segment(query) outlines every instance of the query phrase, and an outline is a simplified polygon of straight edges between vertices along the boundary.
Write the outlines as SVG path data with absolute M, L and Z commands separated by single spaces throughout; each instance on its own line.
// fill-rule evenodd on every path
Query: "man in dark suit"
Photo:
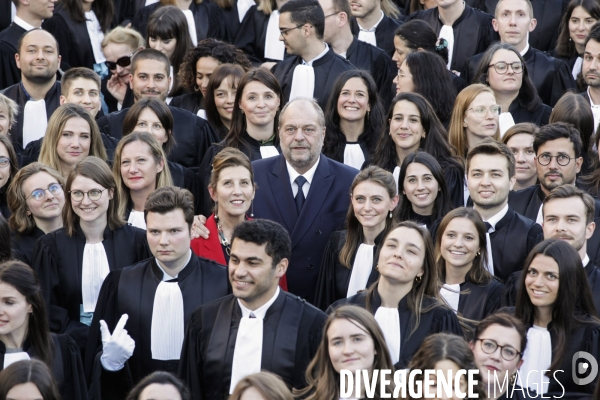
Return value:
M 270 219 L 283 225 L 290 233 L 292 244 L 292 254 L 287 274 L 287 280 L 289 291 L 312 302 L 325 245 L 331 233 L 343 227 L 346 213 L 349 205 L 349 187 L 358 171 L 352 168 L 327 158 L 321 154 L 325 132 L 325 123 L 322 111 L 314 100 L 306 99 L 298 99 L 288 103 L 281 113 L 279 127 L 280 143 L 283 155 L 253 162 L 255 181 L 261 189 L 257 190 L 254 202 L 254 213 L 256 217 Z
M 179 368 L 179 375 L 189 387 L 195 400 L 225 400 L 240 380 L 250 374 L 266 370 L 277 374 L 290 386 L 298 389 L 306 386 L 304 374 L 320 343 L 326 314 L 294 295 L 280 290 L 278 285 L 288 266 L 291 252 L 291 241 L 283 226 L 271 221 L 258 219 L 239 224 L 233 232 L 231 242 L 231 255 L 228 268 L 233 294 L 203 305 L 193 312 L 184 340 Z
M 206 121 L 188 111 L 169 106 L 174 121 L 173 132 L 176 144 L 168 156 L 169 160 L 196 171 L 209 147 L 214 143 L 219 141 L 218 137 Z M 130 85 L 136 102 L 144 98 L 153 98 L 165 102 L 169 89 L 169 84 L 171 80 L 169 59 L 162 52 L 152 49 L 145 49 L 138 52 L 132 57 L 131 65 Z M 122 136 L 122 124 L 129 109 L 124 109 L 120 111 L 111 113 L 97 120 L 100 129 L 103 133 L 120 140 Z
M 588 87 L 586 91 L 582 95 L 590 105 L 594 116 L 594 125 L 596 130 L 600 121 L 600 77 L 600 24 L 595 24 L 591 30 L 586 40 L 585 48 L 581 71 L 583 79 Z
M 476 145 L 471 147 L 467 155 L 467 163 L 468 189 L 475 208 L 486 223 L 488 244 L 488 262 L 491 273 L 502 281 L 506 280 L 513 272 L 521 270 L 524 262 L 532 248 L 542 240 L 542 228 L 532 220 L 516 213 L 508 204 L 508 196 L 516 180 L 515 175 L 515 159 L 511 151 L 505 144 L 499 143 L 491 139 L 487 139 Z

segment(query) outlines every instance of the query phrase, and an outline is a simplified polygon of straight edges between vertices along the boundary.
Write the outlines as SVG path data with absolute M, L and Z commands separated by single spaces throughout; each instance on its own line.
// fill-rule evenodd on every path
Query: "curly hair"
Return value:
M 232 247 L 235 239 L 239 239 L 243 241 L 253 243 L 260 246 L 266 244 L 265 252 L 272 258 L 272 265 L 274 269 L 282 259 L 289 259 L 291 255 L 291 241 L 288 232 L 279 224 L 270 220 L 260 219 L 255 219 L 240 223 L 235 228 L 231 238 L 231 243 Z

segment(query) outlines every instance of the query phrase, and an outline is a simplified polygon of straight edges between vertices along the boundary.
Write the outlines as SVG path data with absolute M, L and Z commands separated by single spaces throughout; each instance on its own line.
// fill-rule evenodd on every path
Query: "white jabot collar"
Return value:
M 167 281 L 173 279 L 178 278 L 178 273 L 176 276 L 172 276 L 168 274 L 161 264 L 161 263 L 156 257 L 155 259 L 156 263 L 159 268 L 163 273 L 162 281 Z M 192 250 L 188 250 L 189 252 L 188 259 L 184 267 L 180 272 L 188 265 L 191 259 L 192 254 Z
M 276 300 L 280 293 L 279 287 L 277 287 L 276 291 L 272 298 L 263 305 L 255 310 L 251 310 L 244 306 L 238 298 L 237 300 L 242 312 L 242 317 L 249 317 L 251 313 L 257 318 L 263 320 L 265 317 L 268 310 L 271 306 Z
M 588 264 L 590 260 L 589 255 L 588 257 L 587 253 L 582 261 L 583 268 L 584 266 L 585 268 Z

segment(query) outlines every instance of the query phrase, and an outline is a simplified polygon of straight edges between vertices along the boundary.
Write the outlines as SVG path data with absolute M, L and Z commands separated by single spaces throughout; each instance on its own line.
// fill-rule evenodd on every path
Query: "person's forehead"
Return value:
M 507 11 L 511 12 L 520 11 L 524 11 L 529 14 L 530 10 L 526 0 L 502 0 L 499 5 L 499 12 Z
M 141 73 L 148 74 L 167 74 L 166 65 L 162 62 L 157 60 L 149 59 L 145 59 L 137 61 L 136 66 L 136 75 Z
M 49 33 L 45 31 L 40 30 L 36 30 L 29 33 L 22 39 L 21 47 L 29 46 L 42 47 L 47 47 L 49 46 L 56 49 L 57 43 L 54 37 Z
M 586 207 L 582 199 L 576 195 L 572 197 L 564 198 L 557 198 L 548 200 L 544 204 L 544 211 L 546 215 L 550 214 L 559 216 L 564 215 L 578 215 L 585 218 Z
M 557 139 L 547 141 L 539 146 L 538 151 L 539 154 L 550 151 L 554 151 L 562 153 L 574 153 L 574 144 L 567 138 L 559 138 Z
M 69 86 L 69 93 L 70 93 L 77 89 L 94 90 L 99 90 L 99 88 L 97 84 L 94 80 L 81 77 L 74 79 L 70 81 Z
M 286 109 L 282 119 L 283 124 L 287 124 L 291 123 L 303 125 L 315 125 L 320 126 L 318 114 L 312 105 L 306 102 L 302 101 L 298 101 L 288 106 L 288 108 Z
M 259 258 L 265 261 L 269 257 L 266 250 L 267 243 L 259 244 L 245 241 L 239 238 L 235 238 L 231 245 L 231 252 L 241 259 L 250 258 Z

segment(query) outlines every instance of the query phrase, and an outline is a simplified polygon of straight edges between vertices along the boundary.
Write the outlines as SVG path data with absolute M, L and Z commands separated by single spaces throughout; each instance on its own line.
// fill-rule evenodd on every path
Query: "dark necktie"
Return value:
M 249 318 L 252 318 L 250 319 L 255 318 L 257 317 L 253 314 L 255 313 L 250 313 Z
M 299 215 L 304 204 L 306 199 L 303 191 L 302 188 L 307 181 L 303 176 L 299 175 L 295 180 L 294 182 L 296 183 L 298 187 L 298 191 L 295 198 L 295 201 L 298 215 Z
M 484 222 L 484 223 L 486 227 L 486 233 L 490 233 L 489 232 L 492 227 L 490 223 L 488 222 Z

